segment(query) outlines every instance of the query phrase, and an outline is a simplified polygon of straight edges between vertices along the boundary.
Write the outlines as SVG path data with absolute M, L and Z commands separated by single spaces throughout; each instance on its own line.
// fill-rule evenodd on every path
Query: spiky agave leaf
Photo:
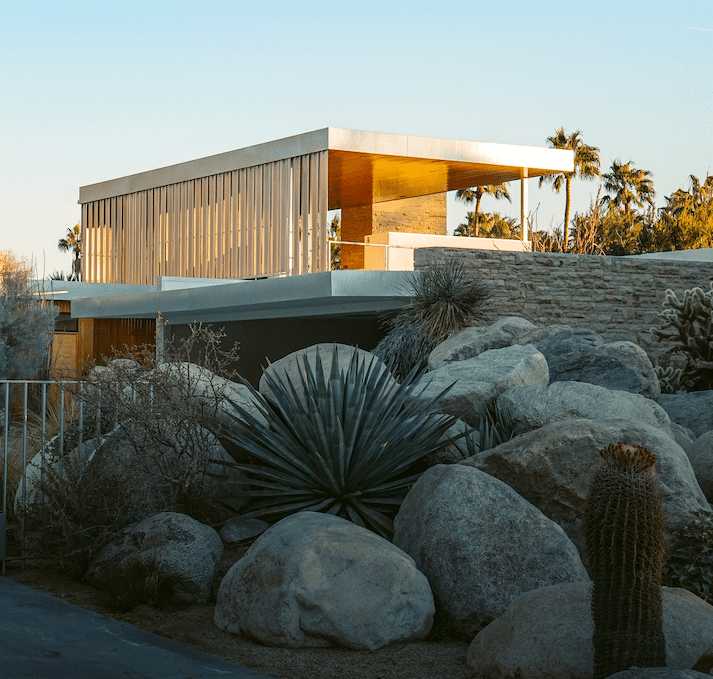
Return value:
M 318 351 L 313 367 L 303 355 L 296 384 L 287 374 L 264 373 L 272 395 L 270 403 L 244 380 L 268 425 L 237 404 L 232 403 L 236 414 L 233 425 L 225 434 L 226 438 L 248 451 L 258 460 L 256 464 L 235 463 L 248 477 L 253 489 L 244 493 L 253 499 L 249 515 L 277 520 L 297 511 L 312 510 L 332 513 L 369 528 L 382 536 L 389 537 L 393 531 L 392 518 L 418 474 L 408 473 L 413 463 L 438 448 L 445 432 L 457 419 L 452 416 L 431 417 L 450 387 L 424 406 L 411 399 L 417 380 L 417 371 L 413 369 L 401 384 L 396 383 L 378 360 L 365 360 L 355 351 L 345 372 L 341 372 L 338 363 L 338 349 L 335 345 L 330 371 L 326 374 Z

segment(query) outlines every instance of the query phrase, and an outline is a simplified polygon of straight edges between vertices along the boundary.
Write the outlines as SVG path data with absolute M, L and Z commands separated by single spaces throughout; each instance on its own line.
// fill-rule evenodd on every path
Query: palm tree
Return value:
M 578 130 L 567 136 L 563 127 L 559 127 L 556 131 L 554 136 L 548 137 L 547 141 L 552 148 L 570 150 L 574 151 L 574 171 L 542 176 L 539 181 L 539 188 L 545 183 L 551 183 L 554 191 L 559 193 L 563 185 L 565 188 L 565 208 L 563 233 L 567 234 L 569 227 L 571 203 L 571 178 L 590 179 L 601 176 L 600 165 L 599 148 L 585 144 L 581 138 L 582 132 Z
M 74 255 L 72 269 L 72 273 L 69 280 L 79 280 L 81 277 L 81 227 L 77 223 L 72 229 L 68 227 L 66 237 L 59 240 L 58 247 L 62 252 L 72 251 Z
M 480 206 L 483 195 L 491 195 L 497 200 L 504 198 L 511 202 L 511 199 L 507 187 L 507 183 L 499 183 L 501 184 L 479 186 L 466 189 L 461 189 L 456 192 L 456 198 L 466 204 L 471 204 L 475 201 L 475 206 L 472 231 L 474 237 L 478 237 L 479 232 Z
M 601 199 L 610 208 L 622 208 L 626 223 L 630 216 L 632 204 L 642 208 L 647 204 L 653 208 L 655 194 L 650 172 L 632 167 L 632 160 L 624 164 L 619 160 L 612 163 L 611 172 L 602 175 L 605 180 L 604 187 L 605 191 L 610 194 Z
M 519 223 L 513 218 L 503 216 L 496 212 L 494 213 L 483 213 L 479 215 L 479 228 L 482 235 L 487 238 L 518 239 L 520 238 L 521 231 Z M 467 223 L 461 224 L 454 231 L 454 236 L 473 236 L 475 229 L 475 212 L 467 212 Z
M 695 175 L 690 175 L 691 190 L 678 189 L 671 196 L 666 198 L 667 202 L 665 210 L 669 210 L 673 215 L 678 216 L 684 213 L 693 213 L 698 208 L 709 203 L 713 200 L 713 175 L 708 175 L 703 185 Z

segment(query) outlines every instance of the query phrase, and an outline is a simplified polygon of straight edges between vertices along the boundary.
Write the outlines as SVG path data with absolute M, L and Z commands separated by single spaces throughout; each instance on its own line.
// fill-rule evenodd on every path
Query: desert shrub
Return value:
M 479 424 L 480 441 L 479 452 L 491 449 L 514 438 L 514 425 L 512 415 L 508 409 L 499 407 L 496 400 L 489 404 Z
M 187 606 L 176 593 L 181 583 L 179 577 L 174 574 L 168 574 L 157 566 L 153 559 L 146 560 L 138 560 L 124 569 L 115 577 L 105 583 L 102 589 L 108 594 L 112 607 L 121 612 L 126 612 L 132 610 L 140 605 L 147 605 L 160 610 L 182 608 Z
M 7 519 L 11 521 L 15 518 L 14 513 L 14 505 L 15 495 L 23 473 L 22 455 L 23 443 L 23 434 L 21 426 L 13 425 L 9 425 L 8 438 L 7 461 Z M 4 471 L 5 465 L 2 457 L 0 454 L 0 493 L 4 487 Z M 4 431 L 0 427 L 0 437 L 4 436 Z
M 477 442 L 473 435 L 475 427 L 468 431 L 464 431 L 460 438 L 464 438 L 467 451 L 469 457 L 493 448 L 512 439 L 515 435 L 512 415 L 508 409 L 499 407 L 495 398 L 488 404 L 484 413 L 479 422 Z
M 682 359 L 683 365 L 678 370 L 673 366 L 663 366 L 657 371 L 660 379 L 664 378 L 664 388 L 674 391 L 680 389 L 687 391 L 705 390 L 713 388 L 713 282 L 710 290 L 706 292 L 698 287 L 685 291 L 681 300 L 672 290 L 667 290 L 663 304 L 664 310 L 658 314 L 662 321 L 661 327 L 651 329 L 657 340 L 671 345 L 666 353 Z
M 43 368 L 47 367 L 54 326 L 54 321 L 57 311 L 53 303 L 45 303 L 35 292 L 39 292 L 31 284 L 32 267 L 29 262 L 15 257 L 12 253 L 0 251 L 0 379 L 31 379 Z M 6 404 L 0 403 L 0 412 Z
M 697 511 L 688 523 L 674 532 L 672 536 L 673 540 L 666 557 L 664 573 L 665 584 L 674 587 L 681 587 L 690 591 L 713 605 L 713 513 Z
M 41 495 L 28 508 L 31 529 L 27 541 L 30 553 L 39 559 L 41 565 L 79 578 L 83 577 L 91 561 L 106 544 L 131 522 L 133 513 L 130 509 L 136 505 L 130 480 L 120 473 L 112 473 L 97 464 L 88 464 L 77 455 L 61 460 L 49 453 L 42 478 L 37 485 Z
M 449 258 L 437 263 L 412 278 L 407 291 L 411 299 L 400 312 L 384 321 L 389 331 L 372 352 L 391 367 L 393 374 L 401 380 L 415 367 L 422 368 L 426 366 L 429 354 L 437 345 L 456 332 L 486 319 L 491 293 L 478 274 L 465 268 L 461 262 Z
M 215 373 L 236 360 L 236 346 L 226 353 L 219 347 L 223 334 L 198 325 L 187 340 L 175 347 L 164 346 L 163 359 L 179 359 L 171 363 L 158 365 L 153 347 L 134 348 L 115 355 L 109 366 L 90 372 L 90 378 L 72 393 L 77 413 L 84 413 L 81 428 L 78 418 L 66 423 L 63 447 L 57 438 L 47 445 L 43 477 L 37 483 L 37 499 L 27 512 L 35 531 L 32 549 L 40 557 L 60 569 L 81 577 L 92 557 L 127 525 L 164 510 L 184 513 L 200 521 L 214 524 L 234 514 L 236 506 L 224 504 L 224 498 L 239 495 L 239 487 L 226 477 L 226 468 L 213 462 L 219 454 L 225 454 L 214 435 L 202 425 L 214 421 L 222 400 L 226 380 Z M 197 394 L 196 379 L 200 378 L 202 387 Z M 189 359 L 200 360 L 204 365 L 192 364 Z
M 326 373 L 318 353 L 313 367 L 303 356 L 299 384 L 293 384 L 289 377 L 265 372 L 272 403 L 250 387 L 256 405 L 267 424 L 236 403 L 234 425 L 225 433 L 233 442 L 253 455 L 255 463 L 235 463 L 236 467 L 246 474 L 253 489 L 245 493 L 252 501 L 245 516 L 277 520 L 298 511 L 322 511 L 342 517 L 386 537 L 393 533 L 392 519 L 406 494 L 419 475 L 412 470 L 415 462 L 441 447 L 442 436 L 457 419 L 451 416 L 432 417 L 445 391 L 428 404 L 420 405 L 410 399 L 416 385 L 417 371 L 413 369 L 399 385 L 377 360 L 366 361 L 355 351 L 346 372 L 339 372 L 338 349 L 335 345 L 331 370 Z

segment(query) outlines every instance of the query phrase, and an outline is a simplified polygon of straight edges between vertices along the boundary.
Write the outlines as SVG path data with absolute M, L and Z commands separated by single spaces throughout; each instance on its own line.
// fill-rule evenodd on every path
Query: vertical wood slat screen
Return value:
M 295 275 L 328 270 L 327 223 L 328 187 L 327 151 L 315 153 L 82 204 L 83 281 L 92 282 L 143 284 L 155 284 L 158 276 L 221 278 L 246 278 L 268 275 Z

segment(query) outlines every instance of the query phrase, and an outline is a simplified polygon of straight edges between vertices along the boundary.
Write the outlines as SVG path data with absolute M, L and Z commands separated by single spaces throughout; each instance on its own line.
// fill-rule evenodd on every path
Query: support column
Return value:
M 521 238 L 523 242 L 528 240 L 528 200 L 528 186 L 527 182 L 528 176 L 528 168 L 521 168 L 521 209 L 520 213 L 521 219 Z

